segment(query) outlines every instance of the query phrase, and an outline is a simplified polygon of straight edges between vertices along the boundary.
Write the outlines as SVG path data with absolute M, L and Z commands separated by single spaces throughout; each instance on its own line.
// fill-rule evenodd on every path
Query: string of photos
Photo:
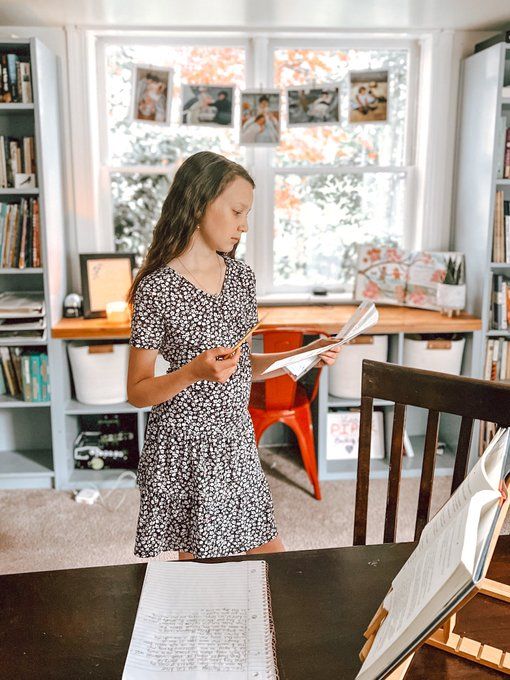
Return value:
M 253 146 L 278 146 L 280 139 L 281 123 L 280 116 L 282 96 L 286 105 L 286 120 L 288 128 L 297 127 L 341 124 L 341 87 L 339 83 L 314 83 L 281 89 L 248 89 L 242 90 L 231 84 L 194 84 L 184 83 L 182 87 L 181 108 L 179 114 L 179 124 L 189 126 L 209 126 L 234 127 L 235 92 L 239 92 L 239 144 Z M 139 64 L 134 64 L 130 119 L 134 121 L 169 126 L 173 92 L 174 72 L 172 68 Z M 350 71 L 348 78 L 349 97 L 348 124 L 377 124 L 386 123 L 388 119 L 388 70 Z

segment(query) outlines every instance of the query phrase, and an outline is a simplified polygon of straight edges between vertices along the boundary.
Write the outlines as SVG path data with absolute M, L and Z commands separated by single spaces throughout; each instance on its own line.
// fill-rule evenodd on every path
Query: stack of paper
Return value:
M 263 373 L 268 373 L 283 367 L 292 378 L 297 380 L 320 361 L 319 355 L 334 347 L 343 345 L 367 330 L 376 324 L 379 318 L 378 312 L 375 306 L 372 302 L 365 301 L 361 303 L 353 315 L 336 335 L 334 340 L 330 344 L 276 361 L 263 371 Z
M 17 292 L 12 291 L 0 293 L 0 342 L 15 342 L 20 339 L 32 338 L 40 340 L 45 338 L 46 321 L 45 316 L 45 304 L 42 292 Z

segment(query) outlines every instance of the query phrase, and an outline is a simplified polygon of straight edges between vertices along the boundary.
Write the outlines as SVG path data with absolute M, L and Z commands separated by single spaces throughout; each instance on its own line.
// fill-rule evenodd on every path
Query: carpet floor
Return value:
M 72 493 L 52 490 L 5 490 L 0 492 L 0 574 L 132 563 L 148 561 L 132 555 L 139 501 L 138 488 L 101 492 L 103 502 L 90 505 L 75 503 Z M 279 534 L 288 550 L 311 549 L 352 545 L 355 487 L 355 481 L 330 481 L 321 483 L 322 501 L 315 501 L 297 449 L 283 448 L 261 448 L 261 461 L 272 491 Z M 420 479 L 404 479 L 401 489 L 397 541 L 412 540 Z M 385 480 L 371 480 L 369 503 L 368 543 L 381 543 L 387 484 Z M 451 477 L 438 477 L 435 481 L 432 502 L 432 513 L 436 512 L 449 496 Z M 177 552 L 166 552 L 153 559 L 177 559 Z M 510 533 L 510 525 L 508 521 L 503 532 Z

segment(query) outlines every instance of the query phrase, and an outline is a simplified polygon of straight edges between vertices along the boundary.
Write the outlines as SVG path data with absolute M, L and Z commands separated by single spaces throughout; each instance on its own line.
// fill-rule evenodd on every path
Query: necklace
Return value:
M 187 272 L 188 272 L 198 285 L 198 287 L 202 290 L 204 290 L 203 286 L 200 283 L 194 275 L 184 264 L 178 256 L 177 258 L 176 258 L 185 270 Z M 219 259 L 217 260 L 219 269 L 218 289 L 218 293 L 215 295 L 219 295 L 221 291 L 222 285 L 221 276 L 222 272 L 221 271 L 221 267 Z M 208 291 L 203 291 L 206 292 Z

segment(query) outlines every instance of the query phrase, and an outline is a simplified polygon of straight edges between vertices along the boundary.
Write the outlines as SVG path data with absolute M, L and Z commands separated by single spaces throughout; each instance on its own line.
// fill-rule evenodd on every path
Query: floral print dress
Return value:
M 137 482 L 140 492 L 140 504 L 134 552 L 138 557 L 150 557 L 167 550 L 188 551 L 198 558 L 219 557 L 241 552 L 266 543 L 277 535 L 271 492 L 261 466 L 248 407 L 252 378 L 249 344 L 241 345 L 241 354 L 236 371 L 225 383 L 199 380 L 170 399 L 151 408 L 137 472 Z M 205 350 L 218 346 L 232 347 L 257 322 L 256 285 L 254 273 L 248 265 L 223 254 L 226 266 L 221 293 L 214 295 L 200 289 L 169 266 L 163 266 L 142 278 L 136 290 L 129 342 L 133 347 L 158 350 L 169 365 L 168 372 L 179 369 Z

